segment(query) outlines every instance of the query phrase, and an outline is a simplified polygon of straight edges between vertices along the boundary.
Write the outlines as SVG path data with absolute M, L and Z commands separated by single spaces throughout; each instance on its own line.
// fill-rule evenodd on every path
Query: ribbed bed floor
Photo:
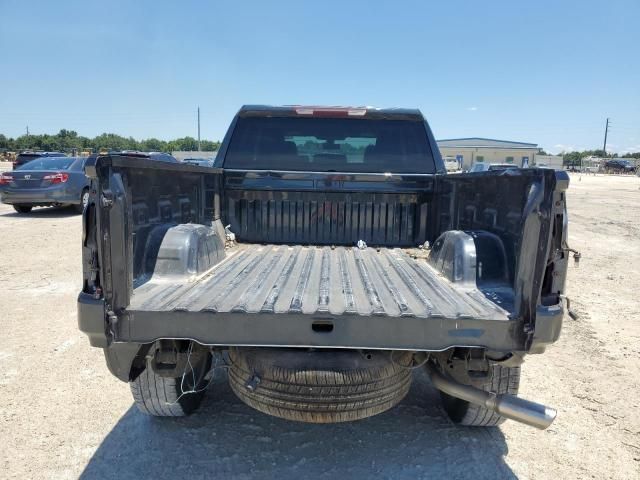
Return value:
M 413 258 L 401 249 L 387 249 L 339 247 L 314 247 L 244 244 L 227 251 L 227 257 L 207 273 L 189 282 L 183 279 L 152 279 L 134 289 L 129 310 L 150 311 L 194 311 L 254 313 L 295 313 L 299 314 L 364 315 L 467 318 L 508 320 L 509 297 L 492 292 L 482 292 L 474 287 L 454 284 L 445 279 L 422 258 Z

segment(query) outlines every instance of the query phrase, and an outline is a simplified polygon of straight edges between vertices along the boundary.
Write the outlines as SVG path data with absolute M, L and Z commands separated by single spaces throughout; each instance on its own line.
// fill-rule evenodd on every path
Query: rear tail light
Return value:
M 63 183 L 67 181 L 69 176 L 67 173 L 63 173 L 59 172 L 58 173 L 49 175 L 45 175 L 42 180 L 48 180 L 53 184 Z
M 0 185 L 6 185 L 10 184 L 13 180 L 13 176 L 8 174 L 4 174 L 0 175 Z

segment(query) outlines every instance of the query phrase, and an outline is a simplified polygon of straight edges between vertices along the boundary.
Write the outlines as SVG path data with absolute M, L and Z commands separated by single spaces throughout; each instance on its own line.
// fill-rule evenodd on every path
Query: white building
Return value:
M 520 167 L 533 166 L 540 150 L 537 144 L 473 137 L 469 138 L 447 139 L 437 141 L 438 146 L 443 157 L 453 157 L 458 159 L 461 164 L 463 169 L 468 170 L 475 162 L 500 163 L 512 163 Z

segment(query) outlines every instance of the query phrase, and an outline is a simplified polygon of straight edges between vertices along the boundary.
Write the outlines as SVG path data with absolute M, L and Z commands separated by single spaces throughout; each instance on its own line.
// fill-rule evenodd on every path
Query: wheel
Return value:
M 410 367 L 412 359 L 411 352 L 394 352 L 393 360 L 388 352 L 372 352 L 364 354 L 356 351 L 332 351 L 292 349 L 248 348 L 232 348 L 229 353 L 231 364 L 229 375 L 230 386 L 236 395 L 248 405 L 264 413 L 290 420 L 314 423 L 331 423 L 358 420 L 386 411 L 400 402 L 408 392 L 412 379 Z
M 199 364 L 186 371 L 184 375 L 174 378 L 161 376 L 154 372 L 149 363 L 136 379 L 129 383 L 135 403 L 140 411 L 146 414 L 159 417 L 177 417 L 189 415 L 199 407 L 203 397 L 208 383 L 205 378 L 211 367 L 211 355 L 207 354 Z
M 33 207 L 29 205 L 13 205 L 14 210 L 19 213 L 24 214 L 31 212 L 31 211 Z
M 485 408 L 451 396 L 445 393 L 440 392 L 443 407 L 448 416 L 454 423 L 465 426 L 469 426 L 490 427 L 499 425 L 506 420 L 497 414 Z M 518 391 L 520 379 L 520 371 L 521 367 L 506 367 L 495 364 L 490 364 L 490 371 L 486 383 L 479 385 L 474 385 L 485 391 L 501 394 L 506 393 L 516 395 Z
M 90 193 L 88 188 L 84 188 L 86 189 L 83 189 L 80 197 L 82 201 L 78 204 L 74 204 L 73 206 L 74 210 L 78 213 L 83 213 L 85 206 L 88 204 L 89 200 Z

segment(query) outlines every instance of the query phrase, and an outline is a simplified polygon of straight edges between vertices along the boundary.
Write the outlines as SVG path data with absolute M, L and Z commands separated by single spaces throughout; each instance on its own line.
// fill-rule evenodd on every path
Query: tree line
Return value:
M 568 166 L 579 166 L 582 159 L 590 156 L 602 158 L 629 158 L 640 159 L 640 152 L 627 153 L 621 156 L 616 153 L 612 154 L 606 154 L 602 149 L 596 150 L 575 151 L 569 152 L 563 152 L 557 155 L 563 156 L 563 165 Z
M 104 133 L 93 138 L 78 135 L 76 131 L 63 129 L 54 135 L 45 134 L 39 135 L 23 135 L 16 138 L 10 138 L 0 133 L 0 152 L 5 151 L 19 152 L 25 150 L 59 151 L 69 153 L 76 149 L 78 152 L 90 150 L 96 153 L 102 149 L 111 150 L 130 150 L 168 152 L 177 151 L 198 151 L 198 140 L 189 136 L 167 141 L 154 138 L 137 140 L 132 137 L 125 137 L 111 133 Z M 216 151 L 220 146 L 220 141 L 201 140 L 201 151 Z

